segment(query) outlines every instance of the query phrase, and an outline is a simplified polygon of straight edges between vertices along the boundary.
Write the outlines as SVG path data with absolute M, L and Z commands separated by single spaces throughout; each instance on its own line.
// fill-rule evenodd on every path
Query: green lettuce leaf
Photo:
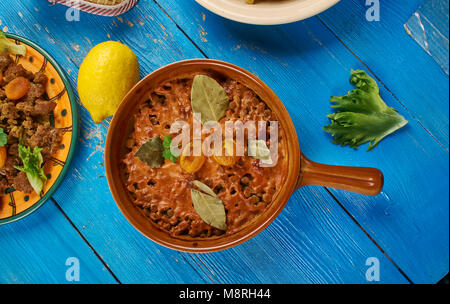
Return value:
M 327 116 L 331 123 L 323 128 L 326 132 L 331 133 L 334 139 L 333 143 L 343 146 L 347 145 L 355 149 L 361 145 L 369 142 L 368 151 L 372 150 L 385 137 L 406 125 L 409 122 L 392 107 L 388 107 L 379 94 L 379 88 L 375 80 L 368 75 L 365 71 L 359 70 L 352 70 L 351 73 L 350 81 L 356 88 L 344 96 L 339 97 L 335 96 L 331 97 L 330 102 L 332 103 L 331 107 L 335 109 L 336 113 Z
M 22 161 L 24 166 L 23 168 L 16 166 L 15 168 L 26 173 L 28 180 L 36 193 L 40 194 L 47 179 L 42 167 L 43 159 L 41 152 L 43 148 L 35 147 L 32 151 L 30 147 L 26 147 L 19 144 L 19 156 Z
M 0 32 L 0 53 L 6 52 L 7 53 L 24 56 L 26 53 L 26 49 L 25 45 L 18 45 L 8 39 L 5 34 L 1 31 Z

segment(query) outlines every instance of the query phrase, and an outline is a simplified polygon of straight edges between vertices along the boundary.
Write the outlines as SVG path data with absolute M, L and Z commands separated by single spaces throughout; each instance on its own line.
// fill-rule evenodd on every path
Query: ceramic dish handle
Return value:
M 298 188 L 306 185 L 319 185 L 354 192 L 366 195 L 374 196 L 380 193 L 382 189 L 384 181 L 383 175 L 381 171 L 375 168 L 357 167 L 349 167 L 326 165 L 314 162 L 302 155 L 301 158 L 301 167 L 300 178 L 297 186 Z

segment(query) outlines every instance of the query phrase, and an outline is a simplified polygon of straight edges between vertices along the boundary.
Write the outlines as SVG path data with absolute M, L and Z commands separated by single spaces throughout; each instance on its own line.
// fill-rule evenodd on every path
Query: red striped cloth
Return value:
M 84 1 L 76 0 L 47 0 L 55 5 L 57 3 L 72 7 L 73 7 L 85 12 L 98 15 L 107 16 L 116 16 L 126 12 L 132 8 L 136 4 L 137 0 L 127 0 L 117 5 L 110 6 L 106 5 L 100 5 Z

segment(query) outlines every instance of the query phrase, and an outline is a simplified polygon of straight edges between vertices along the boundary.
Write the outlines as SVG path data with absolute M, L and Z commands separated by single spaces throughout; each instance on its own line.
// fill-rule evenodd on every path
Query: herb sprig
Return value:
M 162 153 L 162 156 L 166 159 L 173 162 L 175 164 L 178 158 L 178 155 L 175 155 L 171 149 L 171 147 L 172 139 L 170 135 L 165 135 L 167 136 L 164 136 L 162 144 L 163 144 L 164 150 Z

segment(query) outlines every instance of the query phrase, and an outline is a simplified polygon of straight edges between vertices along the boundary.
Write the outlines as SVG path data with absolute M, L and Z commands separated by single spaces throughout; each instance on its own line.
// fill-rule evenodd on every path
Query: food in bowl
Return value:
M 27 70 L 21 65 L 16 63 L 8 53 L 0 53 L 0 197 L 5 195 L 11 189 L 28 193 L 35 192 L 40 194 L 47 179 L 42 165 L 51 158 L 59 147 L 63 135 L 63 131 L 54 127 L 53 111 L 57 104 L 48 98 L 45 90 L 48 78 L 42 70 L 34 73 Z
M 141 100 L 134 114 L 132 128 L 126 142 L 128 152 L 123 157 L 123 173 L 126 186 L 134 204 L 145 214 L 152 223 L 175 238 L 209 238 L 235 234 L 263 213 L 270 205 L 276 196 L 278 190 L 285 180 L 288 168 L 287 149 L 283 127 L 275 124 L 278 120 L 275 114 L 255 92 L 238 81 L 216 73 L 203 73 L 185 77 L 171 79 L 148 91 Z M 218 153 L 208 155 L 203 151 L 213 132 L 204 128 L 201 134 L 194 135 L 196 125 L 205 125 L 214 120 L 221 129 L 227 129 L 228 124 L 258 122 L 255 130 L 259 139 L 254 138 L 249 128 L 245 130 L 243 137 L 239 138 L 237 129 L 232 132 L 232 139 L 228 138 L 224 139 Z M 187 144 L 181 145 L 178 153 L 168 149 L 170 141 L 174 141 L 185 129 L 172 132 L 174 124 L 179 121 L 185 122 L 191 139 Z M 203 147 L 200 155 L 195 155 L 194 151 L 196 144 Z M 274 145 L 273 132 L 275 128 L 278 134 L 275 139 L 278 144 Z M 243 143 L 241 153 L 238 153 L 238 146 Z M 198 112 L 203 115 L 199 119 Z
M 227 249 L 247 241 L 265 229 L 280 213 L 295 190 L 306 185 L 316 185 L 335 188 L 370 195 L 378 195 L 383 187 L 383 173 L 375 168 L 345 167 L 321 164 L 312 161 L 301 152 L 295 127 L 287 111 L 278 97 L 260 78 L 239 67 L 223 61 L 208 59 L 192 59 L 173 63 L 156 70 L 142 79 L 125 97 L 113 118 L 109 127 L 105 145 L 105 168 L 109 186 L 115 201 L 123 214 L 132 225 L 144 235 L 157 243 L 172 249 L 190 252 L 209 252 Z M 258 165 L 266 170 L 276 165 L 281 172 L 281 179 L 275 179 L 278 173 L 274 174 L 276 188 L 271 201 L 263 211 L 250 219 L 234 232 L 230 228 L 224 202 L 220 199 L 223 194 L 211 184 L 207 185 L 198 179 L 193 180 L 190 190 L 192 206 L 202 221 L 220 231 L 219 236 L 190 236 L 187 231 L 180 235 L 171 234 L 170 225 L 163 228 L 150 218 L 148 213 L 136 204 L 137 197 L 133 188 L 153 181 L 144 178 L 147 172 L 135 177 L 136 185 L 131 182 L 126 161 L 134 155 L 142 162 L 136 162 L 129 167 L 145 165 L 151 168 L 163 168 L 168 165 L 181 164 L 181 157 L 188 161 L 183 167 L 195 173 L 211 160 L 210 156 L 204 159 L 183 155 L 184 149 L 178 154 L 171 150 L 180 144 L 174 131 L 169 135 L 153 136 L 153 126 L 165 126 L 154 116 L 147 116 L 151 123 L 143 126 L 142 134 L 149 133 L 140 143 L 134 143 L 133 133 L 137 130 L 135 118 L 144 102 L 168 102 L 159 96 L 158 91 L 172 89 L 166 85 L 175 80 L 183 82 L 191 82 L 191 105 L 183 110 L 182 106 L 189 98 L 189 90 L 184 89 L 187 95 L 181 98 L 171 97 L 176 102 L 163 111 L 152 115 L 170 113 L 174 107 L 176 113 L 188 113 L 200 111 L 203 115 L 194 120 L 195 124 L 204 123 L 203 128 L 208 124 L 207 119 L 218 119 L 221 124 L 228 111 L 234 107 L 226 90 L 226 83 L 234 81 L 247 91 L 253 92 L 271 112 L 272 117 L 279 125 L 279 145 L 272 145 L 272 130 L 277 128 L 270 128 L 270 142 L 256 141 L 243 152 L 258 160 Z M 223 145 L 232 151 L 236 145 L 236 156 L 241 155 L 237 152 L 240 140 L 237 135 L 231 142 L 225 140 Z M 238 164 L 235 158 L 218 158 L 222 161 Z M 240 111 L 245 117 L 246 111 L 251 112 L 251 108 L 240 106 Z M 208 129 L 204 134 L 193 136 L 193 140 L 204 139 Z M 172 185 L 165 188 L 176 193 L 178 185 Z M 170 181 L 171 170 L 162 171 Z M 202 102 L 208 100 L 206 108 L 198 107 Z M 220 176 L 218 172 L 211 172 L 211 177 Z M 246 97 L 240 93 L 242 106 Z M 215 94 L 214 102 L 209 98 L 210 94 Z M 170 129 L 178 123 L 171 121 Z M 279 152 L 279 157 L 274 157 L 273 152 Z M 167 217 L 173 216 L 172 211 L 168 211 Z M 241 186 L 239 180 L 233 180 L 237 185 Z M 142 197 L 152 193 L 149 189 Z M 190 132 L 190 123 L 186 129 Z M 270 158 L 267 152 L 267 147 L 270 151 Z M 163 205 L 155 204 L 156 208 Z M 190 194 L 183 192 L 186 197 Z M 161 197 L 166 197 L 164 192 Z

